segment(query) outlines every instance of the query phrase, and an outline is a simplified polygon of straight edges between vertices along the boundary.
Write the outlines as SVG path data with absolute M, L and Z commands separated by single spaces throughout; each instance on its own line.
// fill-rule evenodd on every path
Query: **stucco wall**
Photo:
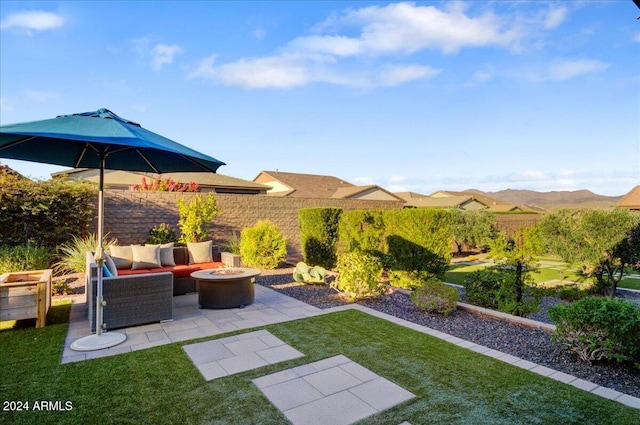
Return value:
M 345 210 L 362 209 L 402 209 L 402 202 L 340 199 L 313 199 L 250 195 L 216 194 L 215 198 L 221 212 L 214 220 L 210 236 L 217 244 L 229 238 L 233 232 L 255 224 L 259 219 L 268 219 L 275 223 L 289 241 L 289 256 L 293 259 L 301 258 L 298 225 L 298 212 L 301 208 L 324 207 L 338 207 Z M 150 228 L 161 223 L 169 223 L 179 235 L 176 199 L 183 197 L 187 199 L 195 195 L 188 193 L 156 192 L 140 192 L 108 190 L 105 193 L 105 220 L 104 229 L 112 237 L 117 238 L 120 244 L 144 243 Z M 93 228 L 94 233 L 97 225 L 94 221 Z

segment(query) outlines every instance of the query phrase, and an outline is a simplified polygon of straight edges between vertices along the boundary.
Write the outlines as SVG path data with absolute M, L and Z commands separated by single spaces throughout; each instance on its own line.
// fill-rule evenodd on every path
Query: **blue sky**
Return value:
M 622 195 L 640 182 L 640 28 L 639 11 L 632 1 L 565 1 L 377 2 L 361 1 L 293 2 L 125 1 L 105 2 L 37 2 L 0 0 L 0 124 L 6 124 L 50 118 L 62 114 L 91 111 L 104 107 L 151 130 L 228 163 L 219 173 L 251 180 L 263 169 L 334 175 L 356 184 L 377 184 L 393 191 L 480 190 L 527 189 L 543 191 L 588 189 L 603 195 Z M 59 167 L 0 159 L 25 175 L 45 179 Z

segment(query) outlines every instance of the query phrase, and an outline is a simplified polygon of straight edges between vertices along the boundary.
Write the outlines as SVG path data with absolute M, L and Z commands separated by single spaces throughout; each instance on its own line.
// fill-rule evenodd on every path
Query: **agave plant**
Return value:
M 75 272 L 79 273 L 85 271 L 86 263 L 86 252 L 90 251 L 94 251 L 98 243 L 98 239 L 96 234 L 90 234 L 82 238 L 73 236 L 71 241 L 59 247 L 60 253 L 60 260 L 55 263 L 53 267 L 58 272 Z M 110 246 L 118 243 L 116 238 L 108 239 L 108 234 L 103 237 L 103 246 L 105 250 Z

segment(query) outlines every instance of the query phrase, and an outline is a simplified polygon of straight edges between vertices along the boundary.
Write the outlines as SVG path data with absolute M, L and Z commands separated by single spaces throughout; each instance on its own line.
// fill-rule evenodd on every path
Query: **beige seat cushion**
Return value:
M 163 267 L 170 266 L 176 266 L 173 249 L 175 243 L 168 243 L 159 245 L 147 244 L 144 246 L 150 246 L 159 247 L 160 251 L 160 262 Z
M 187 243 L 187 247 L 189 255 L 189 264 L 204 263 L 213 262 L 212 253 L 212 241 L 204 241 L 206 242 L 191 243 Z
M 159 245 L 150 245 L 144 246 L 136 245 L 132 245 L 133 259 L 132 270 L 141 269 L 161 268 L 160 249 Z
M 111 245 L 109 248 L 109 254 L 118 269 L 131 269 L 133 261 L 132 245 L 126 246 Z

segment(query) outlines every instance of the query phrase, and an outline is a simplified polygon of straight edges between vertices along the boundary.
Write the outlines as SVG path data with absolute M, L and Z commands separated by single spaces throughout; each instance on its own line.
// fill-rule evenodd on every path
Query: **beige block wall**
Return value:
M 280 197 L 257 195 L 216 194 L 215 198 L 221 213 L 214 219 L 210 236 L 216 243 L 222 242 L 230 237 L 234 231 L 240 232 L 243 228 L 251 226 L 261 219 L 267 219 L 275 223 L 289 241 L 289 256 L 292 260 L 301 258 L 299 229 L 298 228 L 298 211 L 303 208 L 324 207 L 338 207 L 345 210 L 364 209 L 401 209 L 403 202 L 387 201 L 332 199 L 315 199 Z M 161 223 L 169 223 L 179 236 L 178 221 L 179 217 L 175 200 L 183 197 L 187 200 L 195 195 L 191 193 L 159 192 L 141 192 L 105 190 L 105 216 L 104 229 L 112 237 L 117 238 L 120 244 L 144 243 L 150 228 Z M 95 232 L 98 225 L 95 220 L 91 231 Z

